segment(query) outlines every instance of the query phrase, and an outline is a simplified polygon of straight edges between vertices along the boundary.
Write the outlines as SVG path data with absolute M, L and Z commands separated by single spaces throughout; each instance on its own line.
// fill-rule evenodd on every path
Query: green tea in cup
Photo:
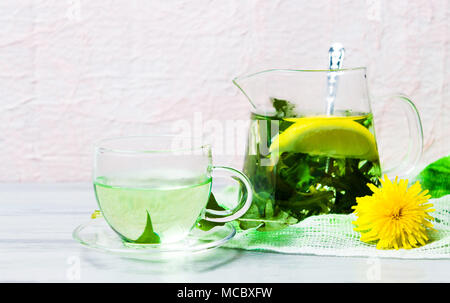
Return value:
M 201 218 L 214 222 L 225 222 L 235 220 L 246 212 L 251 202 L 252 192 L 247 177 L 238 171 L 225 167 L 213 166 L 210 145 L 205 145 L 192 148 L 174 149 L 172 143 L 178 139 L 174 136 L 148 136 L 146 137 L 125 137 L 102 140 L 95 148 L 94 181 L 95 192 L 98 204 L 105 219 L 112 229 L 126 242 L 155 244 L 160 243 L 171 243 L 179 241 L 185 238 Z M 227 211 L 207 210 L 206 206 L 210 197 L 214 173 L 220 171 L 240 180 L 243 186 L 242 190 L 247 193 L 244 201 L 240 201 L 234 210 Z M 214 217 L 206 217 L 208 213 L 214 214 Z

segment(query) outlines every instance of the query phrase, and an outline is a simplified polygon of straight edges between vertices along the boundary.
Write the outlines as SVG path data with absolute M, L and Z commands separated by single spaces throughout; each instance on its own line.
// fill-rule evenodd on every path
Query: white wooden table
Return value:
M 97 208 L 92 186 L 88 184 L 1 184 L 0 189 L 0 282 L 243 282 L 450 282 L 450 260 L 413 260 L 325 257 L 309 255 L 290 255 L 256 252 L 219 248 L 204 256 L 171 262 L 157 263 L 128 259 L 91 250 L 82 246 L 71 238 L 74 227 L 89 220 L 93 210 Z

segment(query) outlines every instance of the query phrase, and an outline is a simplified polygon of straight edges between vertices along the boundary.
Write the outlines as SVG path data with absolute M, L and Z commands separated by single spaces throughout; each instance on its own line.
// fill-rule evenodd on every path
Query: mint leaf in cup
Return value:
M 160 242 L 160 237 L 154 232 L 150 215 L 147 210 L 147 220 L 146 225 L 144 231 L 140 237 L 135 241 L 134 240 L 135 243 L 146 244 L 159 244 Z

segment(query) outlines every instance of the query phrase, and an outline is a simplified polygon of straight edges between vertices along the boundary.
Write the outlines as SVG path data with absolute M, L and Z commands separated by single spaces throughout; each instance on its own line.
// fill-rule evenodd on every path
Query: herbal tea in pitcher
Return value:
M 366 183 L 378 184 L 378 179 L 381 175 L 378 153 L 373 129 L 372 114 L 368 113 L 335 112 L 333 116 L 322 116 L 324 115 L 283 118 L 296 115 L 288 112 L 292 105 L 283 100 L 272 99 L 277 114 L 269 116 L 252 113 L 248 148 L 244 166 L 244 171 L 250 179 L 254 188 L 253 206 L 239 222 L 243 229 L 259 226 L 264 230 L 278 229 L 288 224 L 292 224 L 309 216 L 330 213 L 350 213 L 357 197 L 371 193 Z
M 250 179 L 254 189 L 254 194 L 251 207 L 238 221 L 242 229 L 258 227 L 258 230 L 266 230 L 279 229 L 313 215 L 333 213 L 346 214 L 351 213 L 357 198 L 371 193 L 367 183 L 378 184 L 381 171 L 365 68 L 331 69 L 334 65 L 334 48 L 330 48 L 331 52 L 330 69 L 324 70 L 308 70 L 272 69 L 237 78 L 232 81 L 241 91 L 251 104 L 251 120 L 248 137 L 247 149 L 244 162 L 244 170 Z M 423 139 L 420 118 L 414 105 L 407 96 L 399 95 L 389 99 L 390 103 L 397 99 L 405 105 L 404 115 L 408 118 L 409 144 L 404 159 L 396 164 L 397 174 L 407 174 L 413 170 L 422 153 Z

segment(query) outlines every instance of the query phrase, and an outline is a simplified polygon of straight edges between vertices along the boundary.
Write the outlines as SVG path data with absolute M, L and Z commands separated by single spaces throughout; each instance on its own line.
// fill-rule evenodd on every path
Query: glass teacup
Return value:
M 252 190 L 248 178 L 242 173 L 232 168 L 212 165 L 211 147 L 208 145 L 192 146 L 193 138 L 183 138 L 189 147 L 174 148 L 175 143 L 181 139 L 176 136 L 162 136 L 122 137 L 101 140 L 95 147 L 94 172 L 93 180 L 97 202 L 105 219 L 111 228 L 126 242 L 139 243 L 171 243 L 179 241 L 186 237 L 195 226 L 198 221 L 202 219 L 213 222 L 227 222 L 237 219 L 247 211 L 252 201 Z M 225 175 L 239 181 L 242 193 L 236 207 L 229 210 L 213 210 L 205 209 L 211 194 L 213 178 Z

